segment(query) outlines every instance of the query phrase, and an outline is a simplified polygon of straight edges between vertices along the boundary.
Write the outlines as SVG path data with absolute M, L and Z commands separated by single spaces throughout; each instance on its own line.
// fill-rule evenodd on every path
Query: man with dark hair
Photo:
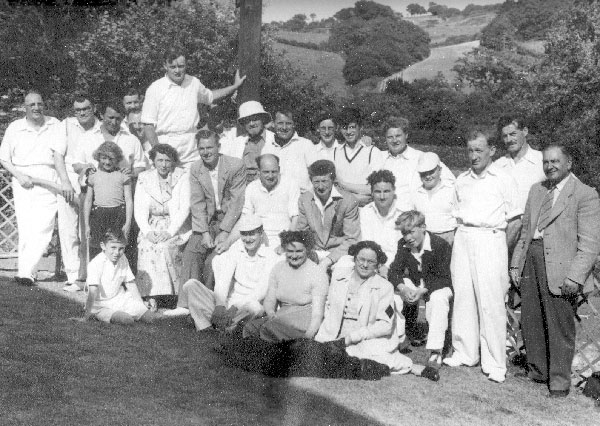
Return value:
M 337 129 L 336 120 L 332 113 L 322 113 L 315 122 L 315 128 L 319 135 L 319 141 L 316 147 L 316 159 L 325 159 L 330 161 L 334 160 L 334 150 L 341 145 L 336 138 L 336 133 Z
M 200 159 L 191 166 L 190 174 L 192 233 L 184 251 L 183 267 L 181 274 L 181 284 L 192 278 L 200 281 L 211 289 L 213 284 L 211 264 L 212 258 L 211 253 L 220 254 L 227 249 L 230 234 L 241 215 L 244 202 L 244 192 L 246 187 L 245 168 L 243 162 L 239 159 L 225 155 L 219 154 L 219 144 L 217 135 L 209 130 L 201 130 L 195 135 Z
M 339 147 L 334 150 L 334 162 L 338 176 L 336 184 L 340 188 L 350 193 L 356 197 L 361 207 L 367 204 L 371 201 L 371 187 L 367 183 L 367 177 L 374 171 L 382 169 L 383 156 L 380 150 L 374 146 L 370 146 L 366 144 L 361 140 L 362 134 L 362 121 L 359 111 L 352 108 L 347 108 L 342 110 L 337 119 L 345 142 Z
M 122 100 L 123 106 L 127 114 L 131 111 L 136 109 L 140 109 L 142 105 L 141 95 L 139 91 L 134 88 L 130 88 L 124 95 Z
M 499 119 L 497 127 L 507 151 L 506 154 L 495 161 L 496 165 L 514 178 L 517 183 L 519 194 L 519 206 L 524 210 L 529 192 L 533 184 L 543 181 L 545 177 L 542 165 L 542 153 L 532 148 L 527 142 L 528 128 L 522 118 L 514 115 L 505 115 Z
M 186 74 L 187 63 L 185 54 L 181 49 L 172 48 L 165 51 L 163 65 L 166 75 L 152 83 L 147 89 L 142 110 L 142 121 L 145 125 L 146 140 L 153 146 L 158 143 L 166 143 L 177 149 L 182 164 L 186 167 L 191 167 L 191 164 L 199 159 L 194 138 L 200 118 L 198 104 L 210 105 L 216 100 L 232 94 L 243 84 L 245 77 L 241 77 L 237 71 L 233 85 L 214 90 L 207 89 L 197 78 Z
M 312 164 L 316 157 L 316 152 L 314 144 L 309 140 L 299 136 L 295 130 L 294 114 L 291 110 L 285 109 L 279 109 L 275 114 L 275 135 L 274 140 L 266 142 L 262 150 L 262 154 L 274 154 L 280 159 L 281 175 L 290 178 L 295 179 L 298 183 L 302 192 L 309 190 L 310 184 L 307 168 Z
M 468 152 L 471 168 L 458 176 L 455 187 L 455 216 L 459 224 L 454 241 L 451 266 L 452 281 L 455 293 L 452 324 L 452 338 L 454 353 L 450 358 L 444 359 L 444 363 L 455 368 L 460 365 L 475 366 L 481 361 L 481 368 L 491 382 L 504 383 L 506 372 L 506 361 L 507 315 L 505 305 L 505 297 L 509 286 L 508 273 L 508 248 L 518 236 L 522 211 L 518 205 L 518 192 L 515 180 L 491 163 L 496 148 L 488 141 L 492 133 L 487 129 L 475 129 L 468 134 L 467 141 Z
M 522 331 L 527 353 L 527 377 L 536 382 L 547 383 L 551 397 L 564 397 L 568 395 L 571 383 L 571 367 L 574 355 L 576 334 L 575 319 L 578 296 L 591 292 L 594 288 L 594 277 L 591 273 L 600 251 L 600 201 L 596 190 L 584 184 L 571 173 L 572 157 L 563 145 L 550 145 L 543 150 L 543 167 L 547 180 L 533 185 L 529 194 L 523 217 L 523 228 L 512 257 L 510 272 L 512 282 L 521 289 L 522 301 Z
M 56 189 L 67 199 L 71 199 L 74 193 L 64 169 L 61 172 L 62 186 L 50 188 L 47 184 L 55 187 L 56 175 L 52 147 L 53 139 L 61 137 L 63 127 L 56 118 L 44 116 L 44 102 L 39 92 L 29 91 L 24 97 L 25 117 L 13 121 L 7 128 L 0 146 L 0 163 L 12 176 L 12 185 L 14 204 L 18 233 L 18 271 L 15 280 L 22 285 L 34 285 L 36 267 L 51 239 L 57 210 Z
M 314 234 L 316 252 L 319 259 L 319 264 L 322 268 L 327 269 L 340 260 L 341 256 L 346 256 L 349 247 L 360 240 L 360 223 L 357 200 L 350 194 L 340 192 L 333 186 L 336 176 L 335 164 L 327 160 L 317 160 L 309 167 L 308 171 L 313 188 L 312 192 L 308 191 L 301 195 L 299 201 L 299 212 L 297 230 L 304 231 L 310 231 Z

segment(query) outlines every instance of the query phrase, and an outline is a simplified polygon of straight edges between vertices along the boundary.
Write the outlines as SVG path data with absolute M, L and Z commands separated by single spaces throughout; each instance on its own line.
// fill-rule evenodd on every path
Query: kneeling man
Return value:
M 233 329 L 240 321 L 261 316 L 264 312 L 261 304 L 266 294 L 268 287 L 268 279 L 271 269 L 278 260 L 278 256 L 263 244 L 264 237 L 262 222 L 257 216 L 246 216 L 240 222 L 239 230 L 241 235 L 241 240 L 236 241 L 227 251 L 213 258 L 213 267 L 215 278 L 215 291 L 210 290 L 198 280 L 190 279 L 183 286 L 179 296 L 177 309 L 165 311 L 165 316 L 178 316 L 191 314 L 197 330 L 201 331 L 213 327 L 219 329 Z

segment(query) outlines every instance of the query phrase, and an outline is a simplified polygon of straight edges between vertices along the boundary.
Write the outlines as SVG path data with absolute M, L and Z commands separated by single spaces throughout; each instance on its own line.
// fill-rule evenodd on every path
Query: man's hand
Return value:
M 410 303 L 415 303 L 419 301 L 427 292 L 427 290 L 428 289 L 419 287 L 420 288 L 410 291 L 410 295 L 407 301 Z
M 129 234 L 131 225 L 126 223 L 122 228 L 122 230 L 123 234 L 128 242 L 129 242 Z
M 517 269 L 510 269 L 509 271 L 509 275 L 511 283 L 517 288 L 521 287 L 520 286 L 521 277 L 519 274 L 519 270 Z
M 27 175 L 23 174 L 21 174 L 14 176 L 16 177 L 18 182 L 23 188 L 27 189 L 31 189 L 34 185 L 31 178 Z
M 236 71 L 234 83 L 234 87 L 235 85 L 238 89 L 244 82 L 246 78 L 246 74 L 242 77 L 240 77 L 239 69 L 237 70 Z
M 228 240 L 229 234 L 229 232 L 225 231 L 221 231 L 217 236 L 215 240 L 215 251 L 219 254 L 223 253 L 224 252 L 228 249 L 230 245 Z
M 74 189 L 68 180 L 67 182 L 61 184 L 61 193 L 65 200 L 69 203 L 73 201 L 75 197 L 75 193 Z
M 215 246 L 215 244 L 212 237 L 209 232 L 206 232 L 202 234 L 202 241 L 201 243 L 205 248 L 210 249 L 214 248 Z
M 128 167 L 121 168 L 120 171 L 124 176 L 130 179 L 132 176 L 132 171 L 131 167 L 128 166 Z
M 314 339 L 314 336 L 317 334 L 318 330 L 319 329 L 315 330 L 310 329 L 306 331 L 304 335 L 304 338 L 310 339 Z
M 576 294 L 579 290 L 579 284 L 573 281 L 568 278 L 565 278 L 565 279 L 562 286 L 561 287 L 562 295 L 565 296 L 570 296 Z

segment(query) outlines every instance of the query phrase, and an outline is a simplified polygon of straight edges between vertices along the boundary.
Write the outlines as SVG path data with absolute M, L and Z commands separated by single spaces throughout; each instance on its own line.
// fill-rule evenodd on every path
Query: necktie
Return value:
M 542 202 L 541 208 L 540 209 L 540 213 L 537 227 L 539 231 L 543 231 L 549 224 L 550 220 L 550 213 L 552 209 L 554 197 L 554 192 L 555 188 L 554 186 L 550 188 Z

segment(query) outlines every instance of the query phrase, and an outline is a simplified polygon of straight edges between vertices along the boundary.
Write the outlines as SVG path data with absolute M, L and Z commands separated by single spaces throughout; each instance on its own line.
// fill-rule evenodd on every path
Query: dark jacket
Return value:
M 452 250 L 451 246 L 443 239 L 433 234 L 429 233 L 431 247 L 431 251 L 424 251 L 422 258 L 422 272 L 418 270 L 418 262 L 410 252 L 410 248 L 404 247 L 404 241 L 401 239 L 398 243 L 398 247 L 395 258 L 389 268 L 388 279 L 395 288 L 402 283 L 403 278 L 409 278 L 418 287 L 422 278 L 428 291 L 424 298 L 425 301 L 429 300 L 430 293 L 445 287 L 452 287 L 450 269 L 450 265 Z

